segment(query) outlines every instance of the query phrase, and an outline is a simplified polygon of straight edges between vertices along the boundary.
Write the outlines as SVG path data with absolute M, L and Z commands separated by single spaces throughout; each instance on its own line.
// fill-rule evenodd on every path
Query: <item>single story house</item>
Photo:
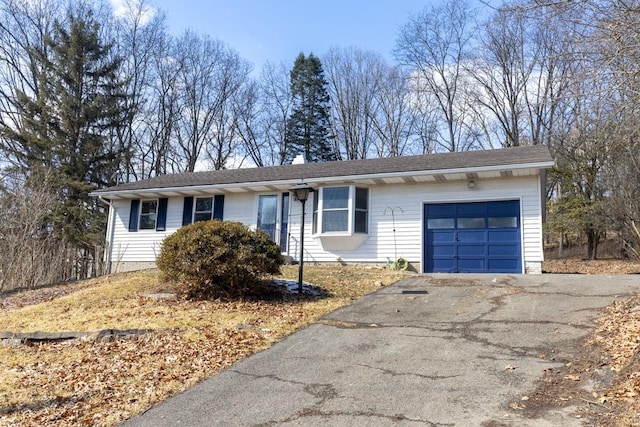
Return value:
M 305 206 L 304 263 L 370 263 L 383 264 L 398 258 L 406 259 L 418 272 L 540 273 L 543 259 L 543 236 L 542 229 L 545 200 L 545 173 L 554 163 L 547 146 L 524 146 L 504 149 L 276 166 L 165 175 L 99 190 L 91 193 L 109 205 L 106 260 L 112 272 L 153 267 L 163 239 L 181 227 L 194 221 L 214 219 L 234 220 L 265 231 L 281 246 L 283 254 L 298 260 L 300 248 L 301 203 L 293 199 L 289 189 L 303 182 L 314 189 Z

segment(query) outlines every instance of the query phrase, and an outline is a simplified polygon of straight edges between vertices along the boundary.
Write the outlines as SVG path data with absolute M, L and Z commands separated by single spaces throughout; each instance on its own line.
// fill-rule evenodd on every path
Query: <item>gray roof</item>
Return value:
M 547 146 L 523 146 L 504 149 L 445 153 L 410 156 L 300 164 L 213 171 L 182 173 L 165 175 L 95 191 L 96 195 L 108 192 L 155 189 L 178 188 L 197 186 L 260 183 L 279 181 L 306 180 L 319 178 L 365 176 L 424 171 L 435 173 L 442 171 L 460 170 L 470 168 L 483 168 L 516 165 L 542 164 L 545 168 L 554 162 Z

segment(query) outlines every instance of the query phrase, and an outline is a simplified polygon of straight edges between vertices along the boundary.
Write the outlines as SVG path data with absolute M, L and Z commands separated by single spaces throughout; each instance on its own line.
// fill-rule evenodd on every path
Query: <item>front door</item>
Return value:
M 277 242 L 276 234 L 276 230 L 278 207 L 278 195 L 260 195 L 258 202 L 258 211 L 257 228 L 267 233 L 273 242 Z
M 282 252 L 286 252 L 288 239 L 288 224 L 289 202 L 289 193 L 284 193 L 281 195 L 260 195 L 258 201 L 258 209 L 257 228 L 267 233 L 272 240 L 280 245 Z

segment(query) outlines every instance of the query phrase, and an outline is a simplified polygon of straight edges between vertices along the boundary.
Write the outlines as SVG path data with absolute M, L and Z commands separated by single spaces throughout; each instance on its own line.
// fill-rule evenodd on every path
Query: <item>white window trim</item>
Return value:
M 311 235 L 315 237 L 330 236 L 368 236 L 370 228 L 370 214 L 371 192 L 370 187 L 359 185 L 348 184 L 346 185 L 334 185 L 319 187 L 314 193 L 314 197 L 318 197 L 318 204 L 316 223 L 311 225 L 316 228 L 316 232 Z M 323 232 L 324 192 L 324 188 L 340 188 L 346 186 L 349 190 L 347 209 L 348 220 L 347 225 L 347 230 Z M 367 232 L 355 232 L 355 218 L 356 188 L 365 188 L 368 190 L 367 195 L 367 227 L 366 225 Z M 344 210 L 344 208 L 334 210 Z
M 158 211 L 160 202 L 159 199 L 141 199 L 140 202 L 138 220 L 138 231 L 146 232 L 155 231 L 157 227 L 158 221 Z M 143 215 L 150 215 L 148 214 L 143 214 L 143 206 L 145 202 L 156 202 L 155 211 L 155 215 L 154 226 L 151 228 L 142 228 L 142 219 Z
M 199 213 L 203 213 L 207 211 L 198 211 L 196 210 L 197 204 L 197 200 L 200 199 L 207 199 L 207 198 L 211 199 L 211 208 L 209 220 L 213 219 L 213 215 L 215 208 L 215 197 L 213 196 L 203 196 L 199 197 L 195 196 L 193 199 L 192 215 L 191 222 L 194 223 L 196 222 L 196 214 Z

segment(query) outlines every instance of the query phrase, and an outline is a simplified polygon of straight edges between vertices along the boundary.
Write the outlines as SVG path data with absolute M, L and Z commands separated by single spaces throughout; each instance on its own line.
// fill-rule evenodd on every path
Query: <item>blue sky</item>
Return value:
M 408 19 L 410 15 L 419 13 L 427 6 L 440 3 L 439 1 L 397 0 L 370 0 L 366 1 L 348 0 L 188 0 L 150 0 L 151 4 L 165 11 L 170 32 L 177 35 L 187 28 L 206 34 L 225 42 L 239 53 L 241 57 L 252 62 L 255 69 L 260 69 L 266 60 L 278 63 L 292 64 L 298 53 L 313 53 L 321 57 L 330 47 L 346 47 L 353 46 L 378 52 L 390 60 L 399 29 Z

